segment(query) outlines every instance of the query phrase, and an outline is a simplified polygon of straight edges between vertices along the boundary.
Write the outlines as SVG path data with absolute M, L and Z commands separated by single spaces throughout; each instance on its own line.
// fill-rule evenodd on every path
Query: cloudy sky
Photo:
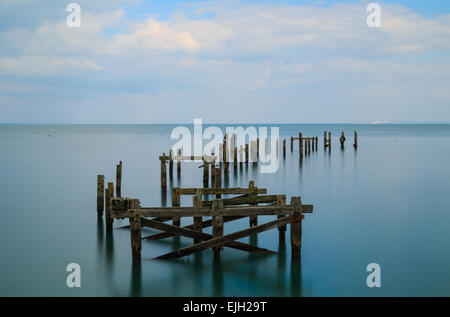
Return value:
M 194 1 L 96 0 L 0 0 L 0 122 L 61 123 L 192 123 L 194 118 L 202 118 L 205 123 L 248 123 L 349 122 L 360 123 L 377 121 L 402 122 L 450 122 L 450 0 L 420 1 L 378 1 L 382 8 L 381 28 L 369 28 L 366 23 L 368 1 Z M 66 7 L 72 1 L 81 6 L 81 28 L 68 28 Z

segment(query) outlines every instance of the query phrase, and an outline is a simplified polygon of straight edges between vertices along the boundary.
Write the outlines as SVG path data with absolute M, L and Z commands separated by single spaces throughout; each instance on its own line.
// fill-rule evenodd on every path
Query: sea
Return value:
M 255 127 L 279 127 L 279 168 L 273 173 L 261 173 L 260 165 L 246 164 L 235 173 L 231 165 L 229 174 L 223 180 L 226 187 L 247 187 L 250 180 L 269 194 L 285 194 L 289 203 L 291 196 L 300 196 L 303 204 L 314 204 L 314 212 L 306 215 L 303 224 L 301 261 L 292 260 L 288 226 L 285 243 L 279 243 L 278 230 L 270 230 L 238 241 L 279 252 L 275 255 L 257 255 L 224 247 L 220 262 L 214 261 L 211 250 L 168 261 L 154 260 L 157 256 L 191 245 L 192 238 L 173 237 L 156 241 L 143 240 L 141 265 L 132 264 L 129 230 L 120 227 L 128 225 L 128 220 L 115 221 L 113 233 L 107 233 L 104 222 L 97 220 L 97 174 L 105 175 L 105 182 L 115 182 L 116 163 L 123 162 L 122 196 L 139 199 L 143 207 L 171 206 L 170 187 L 203 187 L 201 162 L 183 162 L 181 175 L 168 176 L 168 193 L 161 189 L 159 156 L 168 151 L 176 141 L 170 137 L 173 130 L 183 125 L 89 125 L 0 124 L 0 296 L 231 296 L 320 297 L 337 296 L 450 296 L 450 124 L 260 124 Z M 300 131 L 305 136 L 319 136 L 318 149 L 299 160 L 298 143 L 290 151 L 290 136 L 297 136 Z M 67 287 L 67 267 L 72 262 L 80 265 L 80 287 Z M 372 262 L 380 267 L 380 287 L 369 287 L 366 280 L 371 273 L 367 269 Z M 249 228 L 248 218 L 225 223 L 225 234 Z M 332 133 L 331 151 L 323 150 L 323 131 Z M 214 125 L 225 131 L 226 127 L 252 127 L 248 124 L 221 125 Z M 181 206 L 192 206 L 192 197 L 183 196 Z M 343 131 L 347 139 L 343 150 L 339 147 L 339 138 Z M 358 132 L 358 149 L 353 148 L 353 132 Z M 281 147 L 283 138 L 287 138 L 287 153 L 283 155 Z M 260 216 L 259 223 L 273 220 L 276 216 Z M 159 231 L 143 228 L 143 237 Z M 182 225 L 192 224 L 192 218 L 182 218 Z M 184 126 L 193 131 L 192 125 Z

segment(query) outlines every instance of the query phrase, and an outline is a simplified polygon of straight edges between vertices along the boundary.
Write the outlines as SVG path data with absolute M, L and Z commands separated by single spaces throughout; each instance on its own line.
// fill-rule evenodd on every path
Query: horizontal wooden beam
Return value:
M 221 246 L 229 242 L 236 240 L 255 234 L 279 227 L 287 224 L 292 221 L 293 217 L 291 215 L 263 224 L 223 236 L 201 242 L 197 244 L 160 256 L 154 259 L 173 259 L 189 255 L 193 253 L 199 252 L 209 248 Z
M 251 197 L 247 196 L 243 197 L 242 196 L 230 198 L 222 199 L 225 206 L 226 205 L 237 205 L 248 204 L 265 203 L 269 203 L 276 202 L 277 200 L 277 195 L 266 195 L 264 196 L 259 196 Z M 203 201 L 201 206 L 212 206 L 212 201 Z
M 228 207 L 221 210 L 213 210 L 212 208 L 204 207 L 199 208 L 197 207 L 158 207 L 122 210 L 113 209 L 111 216 L 115 218 L 146 217 L 160 217 L 164 216 L 177 217 L 221 216 L 250 216 L 257 215 L 261 216 L 266 215 L 292 215 L 296 209 L 291 206 L 256 206 L 242 207 Z
M 172 188 L 172 192 L 178 195 L 195 195 L 198 190 L 203 195 L 215 195 L 220 194 L 225 195 L 230 194 L 251 194 L 254 190 L 258 194 L 266 194 L 268 189 L 262 188 L 251 189 L 249 188 L 177 188 Z
M 168 224 L 147 219 L 147 226 L 157 230 L 161 230 L 165 231 L 169 233 L 180 235 L 192 238 L 203 241 L 206 241 L 212 239 L 212 235 L 210 234 L 200 232 L 190 229 L 182 228 Z M 247 244 L 235 241 L 231 241 L 224 244 L 226 246 L 232 248 L 254 253 L 261 254 L 277 254 L 276 252 Z

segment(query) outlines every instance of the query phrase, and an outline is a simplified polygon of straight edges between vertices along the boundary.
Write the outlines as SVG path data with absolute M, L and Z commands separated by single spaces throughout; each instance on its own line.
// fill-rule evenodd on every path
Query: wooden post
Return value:
M 259 150 L 260 140 L 258 137 L 256 141 L 257 143 L 257 153 L 256 151 L 257 155 L 257 160 L 259 160 Z
M 310 154 L 311 150 L 311 138 L 309 137 L 307 138 L 308 148 L 308 154 Z
M 358 131 L 354 130 L 354 145 L 353 145 L 356 151 L 358 145 L 357 140 L 357 132 Z
M 304 144 L 304 152 L 306 156 L 307 153 L 307 138 L 305 138 L 304 141 L 305 141 Z
M 197 217 L 193 217 L 193 230 L 200 232 L 202 232 L 203 222 L 202 217 L 200 216 L 195 216 Z M 200 208 L 202 205 L 202 196 L 200 191 L 198 190 L 197 189 L 195 196 L 193 196 L 193 207 L 195 207 Z M 200 240 L 194 239 L 194 245 L 202 241 Z
M 249 145 L 247 144 L 245 144 L 245 161 L 246 165 L 248 165 L 249 159 Z
M 223 236 L 223 216 L 221 215 L 216 215 L 218 216 L 213 216 L 212 223 L 212 239 L 217 238 Z M 224 208 L 223 201 L 220 199 L 214 199 L 212 207 L 213 211 L 217 211 L 218 213 L 222 213 Z M 219 247 L 213 247 L 214 255 L 214 259 L 216 260 L 220 260 L 220 253 L 223 247 L 221 246 Z
M 315 137 L 312 137 L 311 143 L 312 141 L 311 149 L 313 153 L 315 149 Z
M 172 188 L 172 194 L 171 192 L 172 200 L 172 207 L 180 207 L 180 195 L 176 192 L 175 188 Z M 181 220 L 180 222 L 181 218 L 179 216 L 175 216 L 173 217 L 172 218 L 172 222 L 174 226 L 180 226 Z
M 303 133 L 299 132 L 299 157 L 303 157 L 303 141 L 302 134 Z
M 227 139 L 227 134 L 225 134 L 223 142 L 223 162 L 228 162 L 227 155 L 228 157 L 227 144 L 228 144 Z
M 131 245 L 133 262 L 140 262 L 141 260 L 142 239 L 141 238 L 141 218 L 138 216 L 130 217 L 130 229 Z M 128 200 L 128 205 L 129 209 L 139 209 L 140 207 L 139 200 L 135 199 L 130 199 L 132 200 Z
M 215 187 L 217 188 L 221 188 L 222 186 L 222 169 L 220 167 L 216 167 L 218 168 L 215 168 Z M 221 194 L 217 194 L 216 197 L 217 198 L 221 198 Z
M 315 138 L 316 140 L 316 144 L 315 149 L 317 152 L 318 148 L 318 136 L 316 136 Z
M 165 154 L 164 152 L 162 157 L 160 157 L 161 165 L 161 187 L 164 189 L 166 189 L 167 185 L 166 170 L 166 165 Z
M 104 196 L 105 192 L 104 187 L 104 175 L 97 175 L 97 211 L 98 219 L 101 220 L 103 216 L 104 208 L 104 203 L 105 199 Z
M 283 157 L 287 156 L 286 155 L 286 138 L 284 138 L 283 141 Z
M 279 233 L 279 242 L 284 244 L 285 240 L 286 225 L 278 227 Z M 277 205 L 280 206 L 285 206 L 286 204 L 286 196 L 284 195 L 277 195 Z M 279 219 L 284 217 L 283 215 L 279 215 L 278 217 Z
M 251 190 L 251 194 L 250 192 L 249 197 L 256 197 L 257 195 L 257 190 L 254 186 L 254 181 L 250 181 L 249 183 L 249 187 L 247 187 Z M 257 226 L 258 222 L 258 216 L 256 215 L 254 215 L 249 217 L 249 225 L 250 227 Z M 258 205 L 256 204 L 251 204 L 254 205 Z
M 173 175 L 173 151 L 171 148 L 170 152 L 169 165 L 169 174 L 171 178 Z
M 107 232 L 112 232 L 114 219 L 111 216 L 111 198 L 113 198 L 114 194 L 114 186 L 112 182 L 109 182 L 107 187 L 105 190 L 106 205 L 105 212 L 105 216 L 106 228 Z
M 203 187 L 207 188 L 209 185 L 209 164 L 204 158 L 203 160 Z
M 240 168 L 242 168 L 244 159 L 244 146 L 242 145 L 240 145 L 239 150 L 239 164 Z
M 339 140 L 340 141 L 341 149 L 344 149 L 344 144 L 346 139 L 343 130 L 341 136 Z
M 293 137 L 290 137 L 290 147 L 292 153 L 293 151 Z
M 327 146 L 327 134 L 325 130 L 324 133 L 324 138 L 323 136 L 324 144 L 324 150 L 326 150 Z
M 212 163 L 210 168 L 211 170 L 211 187 L 215 187 L 216 183 L 215 182 L 216 175 L 215 168 L 216 170 L 215 163 Z
M 291 197 L 291 203 L 296 209 L 293 215 L 293 221 L 290 226 L 291 232 L 291 251 L 293 259 L 299 259 L 301 256 L 302 231 L 302 221 L 303 217 L 302 210 L 302 206 L 300 197 Z
M 330 152 L 331 150 L 331 132 L 328 132 L 328 145 Z
M 179 159 L 177 161 L 177 177 L 180 177 L 181 175 L 181 149 L 178 149 L 178 155 Z
M 116 197 L 121 197 L 121 189 L 122 171 L 122 161 L 119 161 L 121 162 L 117 165 L 116 166 Z

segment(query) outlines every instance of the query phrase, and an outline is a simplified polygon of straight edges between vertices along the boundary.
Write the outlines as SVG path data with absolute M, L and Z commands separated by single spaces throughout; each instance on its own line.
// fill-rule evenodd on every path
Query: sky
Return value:
M 239 0 L 209 1 L 81 0 L 0 0 L 0 123 L 192 123 L 195 118 L 202 118 L 204 123 L 360 123 L 383 122 L 450 122 L 450 0 L 336 1 L 317 0 L 303 1 Z M 381 28 L 367 27 L 367 4 L 376 1 L 381 7 Z M 81 8 L 81 28 L 67 27 L 67 4 L 77 2 Z

